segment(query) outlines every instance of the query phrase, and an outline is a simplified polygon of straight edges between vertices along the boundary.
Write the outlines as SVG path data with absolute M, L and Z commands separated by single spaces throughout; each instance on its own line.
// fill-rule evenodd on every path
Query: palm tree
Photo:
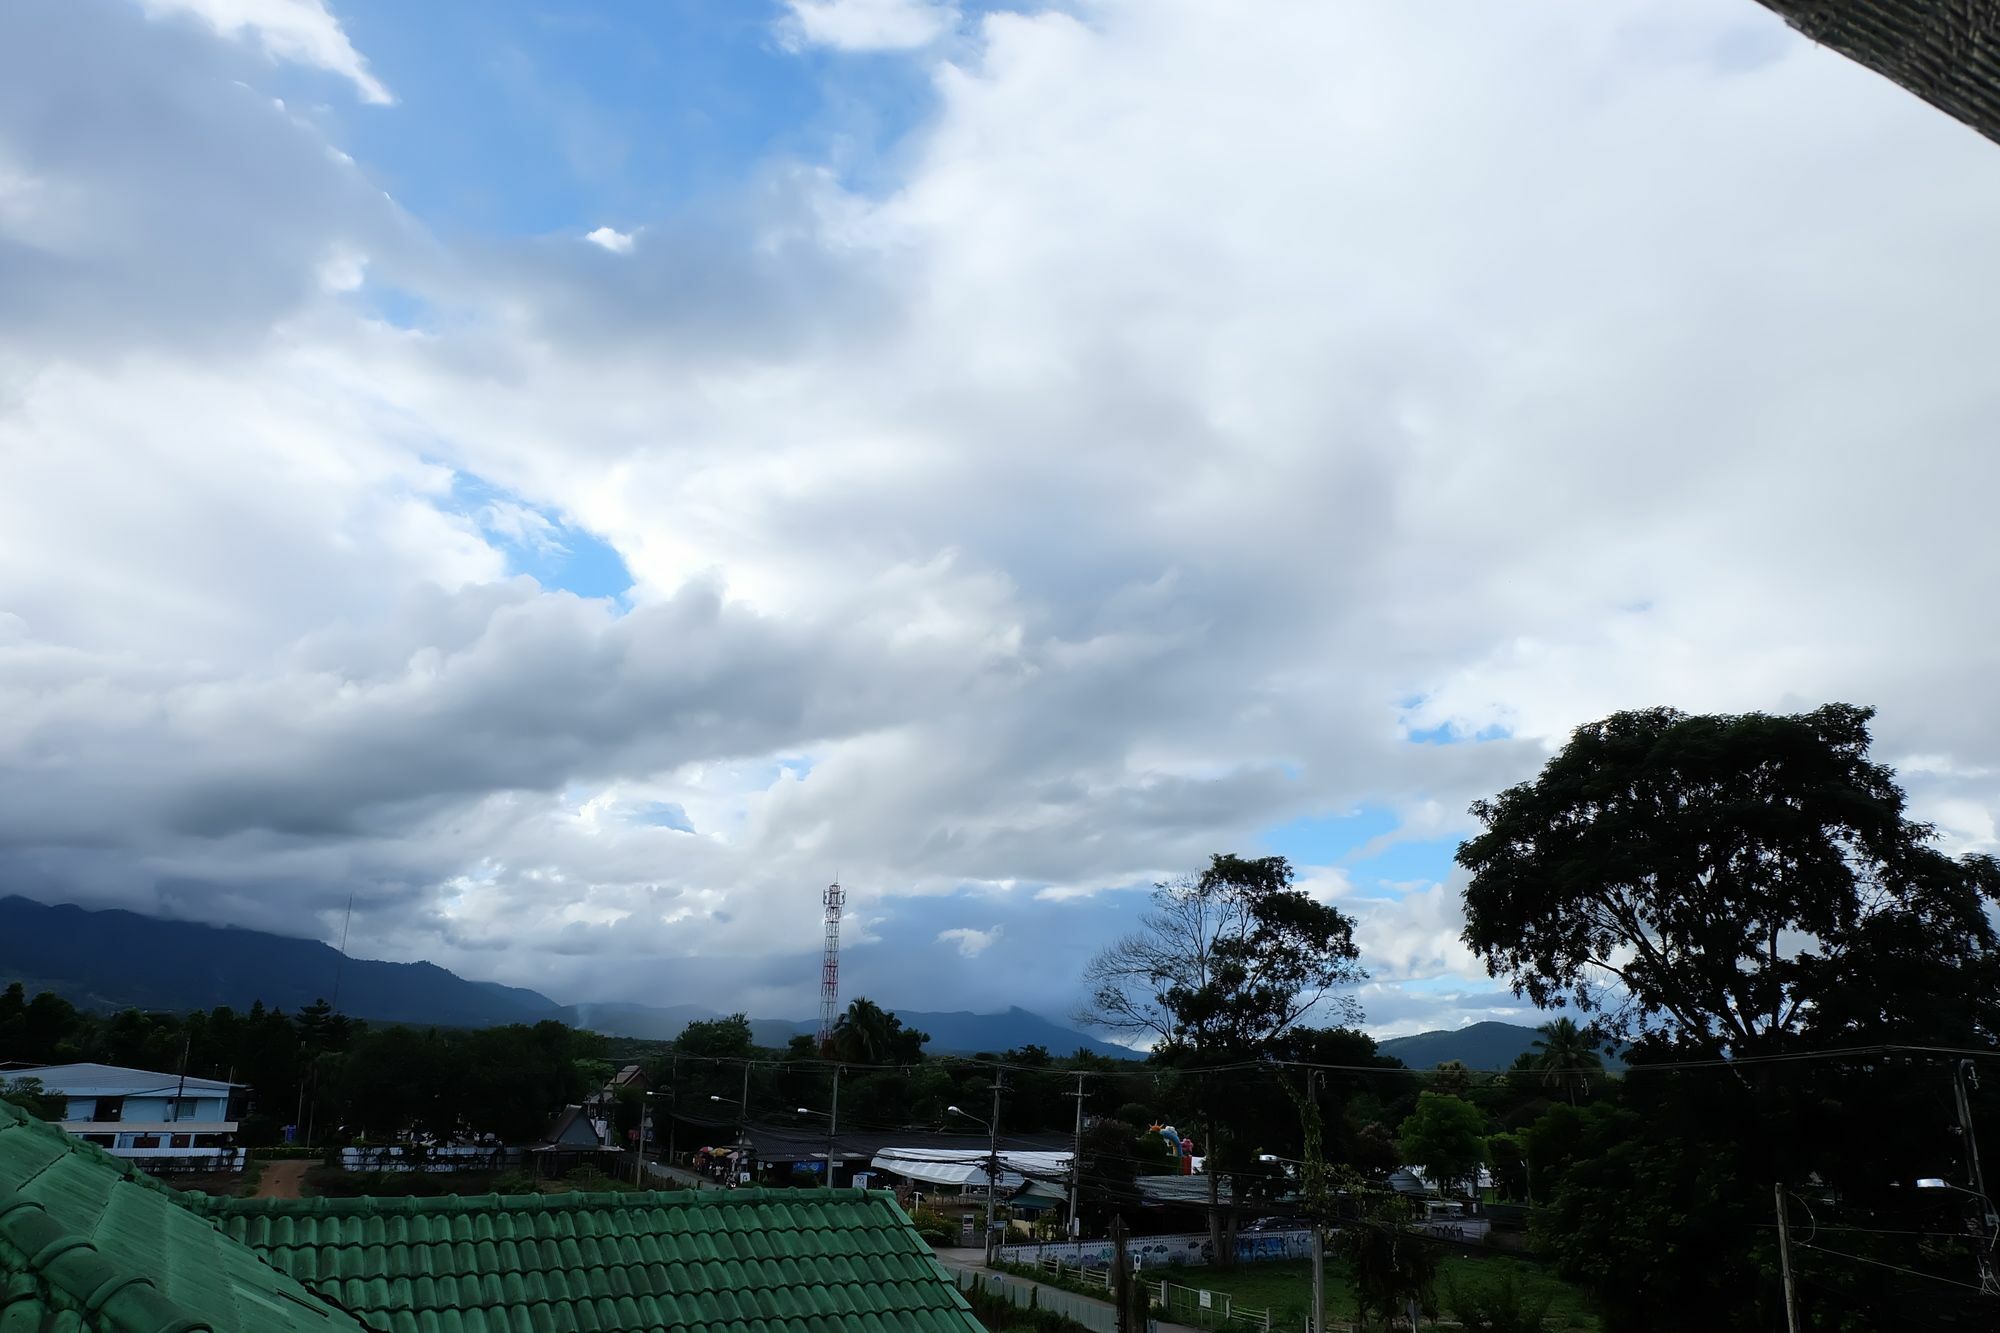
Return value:
M 861 1064 L 881 1063 L 887 1057 L 891 1043 L 890 1016 L 875 1003 L 865 998 L 856 998 L 837 1021 L 833 1030 L 832 1051 L 840 1059 Z
M 1571 1019 L 1564 1017 L 1543 1025 L 1538 1030 L 1541 1035 L 1532 1043 L 1534 1068 L 1540 1071 L 1545 1085 L 1563 1085 L 1573 1106 L 1580 1088 L 1587 1091 L 1591 1074 L 1602 1072 L 1603 1062 L 1596 1049 L 1596 1038 L 1593 1029 L 1578 1027 Z

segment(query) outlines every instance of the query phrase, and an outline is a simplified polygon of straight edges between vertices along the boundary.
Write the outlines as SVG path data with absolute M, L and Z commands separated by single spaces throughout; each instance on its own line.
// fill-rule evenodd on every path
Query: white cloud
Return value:
M 649 243 L 612 265 L 571 243 L 448 240 L 399 215 L 313 128 L 231 83 L 244 56 L 206 33 L 104 6 L 0 7 L 0 533 L 0 878 L 12 888 L 294 929 L 358 893 L 356 941 L 581 998 L 652 998 L 660 956 L 711 969 L 714 1002 L 804 1013 L 815 977 L 819 887 L 836 868 L 883 939 L 913 898 L 976 891 L 1074 915 L 1293 819 L 1365 807 L 1401 817 L 1384 856 L 1464 831 L 1466 802 L 1527 776 L 1574 724 L 1624 705 L 1791 708 L 1838 697 L 1879 704 L 1884 755 L 1906 755 L 1915 808 L 1968 846 L 1992 844 L 2000 725 L 1983 706 L 2000 660 L 2000 628 L 1976 613 L 2000 578 L 1985 500 L 2000 486 L 1986 341 L 2000 154 L 1953 122 L 1735 0 L 1404 10 L 1120 0 L 1068 14 L 994 14 L 936 75 L 934 109 L 875 194 L 849 194 L 830 170 L 773 168 L 740 200 L 643 219 Z M 1455 882 L 1385 893 L 1352 861 L 1308 881 L 1359 919 L 1374 1025 L 1439 1027 L 1509 1007 L 1457 942 Z M 502 545 L 553 541 L 551 514 L 610 543 L 635 576 L 628 609 L 510 580 Z M 329 255 L 368 255 L 365 288 L 403 287 L 439 313 L 415 334 L 372 316 Z M 1028 929 L 965 930 L 991 964 L 1037 947 Z M 695 833 L 613 813 L 631 801 L 682 810 Z M 1476 735 L 1499 722 L 1510 739 L 1416 746 L 1408 728 Z M 507 501 L 460 513 L 465 478 Z
M 933 0 L 786 0 L 790 11 L 780 23 L 780 33 L 795 46 L 817 45 L 850 52 L 907 50 L 927 46 L 954 28 L 960 19 L 955 6 Z
M 958 954 L 965 958 L 975 958 L 987 951 L 1003 934 L 1003 927 L 996 926 L 986 930 L 965 927 L 949 929 L 939 932 L 935 939 L 940 943 L 954 943 Z
M 600 247 L 609 252 L 622 255 L 630 254 L 634 247 L 635 239 L 633 234 L 620 232 L 608 226 L 601 226 L 584 235 L 585 240 Z
M 348 79 L 366 102 L 387 105 L 396 100 L 370 71 L 323 0 L 139 0 L 149 15 L 190 14 L 204 21 L 218 33 L 231 37 L 254 36 L 260 47 L 272 57 L 321 68 Z

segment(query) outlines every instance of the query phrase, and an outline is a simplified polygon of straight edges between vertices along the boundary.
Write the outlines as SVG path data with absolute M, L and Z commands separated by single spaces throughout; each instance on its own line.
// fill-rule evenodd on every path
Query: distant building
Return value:
M 146 1162 L 150 1159 L 185 1161 L 206 1157 L 234 1161 L 233 1144 L 238 1125 L 231 1106 L 240 1084 L 94 1063 L 14 1068 L 7 1071 L 8 1080 L 33 1079 L 45 1092 L 66 1102 L 61 1128 L 120 1157 Z

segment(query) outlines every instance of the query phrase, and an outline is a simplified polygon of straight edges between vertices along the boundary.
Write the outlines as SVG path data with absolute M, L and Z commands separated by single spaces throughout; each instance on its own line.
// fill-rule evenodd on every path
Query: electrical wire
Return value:
M 1798 1242 L 1796 1247 L 1853 1261 L 1872 1265 L 1908 1275 L 1943 1283 L 1975 1292 L 1984 1294 L 1981 1287 L 1868 1257 L 1830 1249 L 1822 1246 Z

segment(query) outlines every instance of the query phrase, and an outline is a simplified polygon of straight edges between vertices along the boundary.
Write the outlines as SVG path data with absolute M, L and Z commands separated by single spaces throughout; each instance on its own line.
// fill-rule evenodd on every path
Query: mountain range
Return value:
M 106 1010 L 128 1008 L 183 1011 L 226 1005 L 241 1009 L 260 999 L 267 1007 L 292 1010 L 325 998 L 358 1019 L 455 1027 L 476 1027 L 555 1020 L 613 1036 L 669 1040 L 694 1020 L 720 1017 L 717 1012 L 697 1005 L 563 1004 L 534 990 L 469 980 L 428 962 L 399 963 L 345 957 L 323 942 L 257 931 L 156 918 L 120 909 L 94 910 L 0 896 L 0 983 L 19 979 L 30 993 L 51 990 L 83 1008 Z M 1112 1057 L 1134 1057 L 1132 1050 L 1091 1038 L 1017 1006 L 996 1013 L 895 1011 L 904 1024 L 930 1034 L 929 1050 L 940 1053 L 998 1052 L 1034 1044 L 1064 1056 L 1081 1047 Z M 816 1032 L 817 1020 L 752 1019 L 753 1040 L 780 1049 L 796 1034 Z
M 1519 1056 L 1529 1051 L 1540 1034 L 1537 1028 L 1495 1021 L 1480 1021 L 1456 1029 L 1431 1031 L 1379 1041 L 1378 1048 L 1382 1053 L 1394 1056 L 1413 1069 L 1427 1069 L 1456 1060 L 1472 1070 L 1505 1071 Z M 1615 1070 L 1625 1067 L 1617 1055 L 1604 1056 L 1605 1067 Z

